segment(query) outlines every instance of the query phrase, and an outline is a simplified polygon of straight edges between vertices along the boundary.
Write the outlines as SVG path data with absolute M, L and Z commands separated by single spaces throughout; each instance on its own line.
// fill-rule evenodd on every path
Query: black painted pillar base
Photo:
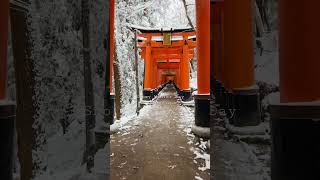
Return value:
M 210 127 L 210 95 L 196 95 L 194 96 L 195 102 L 195 125 L 201 127 Z
M 257 86 L 252 86 L 252 87 L 244 89 L 235 89 L 233 90 L 234 98 L 234 110 L 235 112 L 233 118 L 234 125 L 237 126 L 241 127 L 246 126 L 255 126 L 260 124 L 261 120 L 261 106 L 260 99 L 259 90 Z
M 143 100 L 147 101 L 151 101 L 153 98 L 153 91 L 151 90 L 143 90 Z
M 183 90 L 181 91 L 182 101 L 190 101 L 192 98 L 191 90 Z
M 298 104 L 274 104 L 270 106 L 271 114 L 271 123 L 272 145 L 272 161 L 271 168 L 272 180 L 294 180 L 298 179 L 319 180 L 320 178 L 320 106 L 319 102 L 317 103 L 312 103 L 300 105 Z
M 0 173 L 0 179 L 7 180 L 12 180 L 13 178 L 13 162 L 14 134 L 15 130 L 14 126 L 15 122 L 16 106 L 13 104 L 4 103 L 0 101 L 0 135 L 1 139 L 0 158 L 0 168 L 1 166 Z
M 224 107 L 224 108 L 226 115 L 229 120 L 230 124 L 235 124 L 236 113 L 234 113 L 236 109 L 235 106 L 235 96 L 233 92 L 227 91 L 225 92 Z
M 110 126 L 106 126 L 106 125 L 104 126 L 96 127 L 95 130 L 95 143 L 96 153 L 99 149 L 103 149 L 108 142 L 110 138 L 109 135 L 110 137 Z
M 224 105 L 224 101 L 222 100 L 224 100 L 223 96 L 226 91 L 225 88 L 224 88 L 222 83 L 216 80 L 215 83 L 216 81 L 215 86 L 214 93 L 216 101 L 216 105 L 217 103 L 218 107 L 222 107 Z
M 114 113 L 115 103 L 115 96 L 112 92 L 112 94 L 110 94 L 110 109 L 108 109 L 109 113 L 107 113 L 108 117 L 107 115 L 107 123 L 111 124 L 109 125 L 114 124 L 114 117 L 115 111 Z
M 155 88 L 152 92 L 153 96 L 152 99 L 158 95 L 160 91 L 158 88 L 156 90 Z

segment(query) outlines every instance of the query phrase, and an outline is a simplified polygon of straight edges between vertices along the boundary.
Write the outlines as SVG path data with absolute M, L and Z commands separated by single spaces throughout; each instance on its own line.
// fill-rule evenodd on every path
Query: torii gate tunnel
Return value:
M 142 50 L 141 55 L 145 62 L 144 97 L 145 99 L 149 100 L 161 89 L 161 85 L 169 81 L 175 82 L 177 88 L 185 101 L 190 99 L 191 94 L 189 82 L 190 67 L 189 64 L 194 55 L 193 49 L 197 47 L 197 77 L 198 87 L 197 94 L 194 95 L 195 103 L 195 125 L 203 127 L 209 127 L 210 113 L 209 115 L 210 95 L 210 25 L 210 0 L 206 0 L 204 1 L 196 1 L 197 5 L 197 31 L 195 32 L 189 29 L 183 29 L 164 31 L 146 31 L 139 34 L 140 43 L 138 41 L 138 45 Z M 110 83 L 108 88 L 110 91 L 111 104 L 114 105 L 114 94 L 112 91 L 112 71 L 114 55 L 114 28 L 115 6 L 115 0 L 110 0 L 110 30 L 109 45 L 110 57 L 109 61 L 110 65 Z M 113 110 L 108 117 L 108 121 L 113 123 Z
M 259 105 L 256 86 L 254 87 L 253 34 L 252 29 L 253 25 L 252 0 L 196 0 L 196 14 L 197 18 L 196 43 L 191 37 L 195 32 L 171 32 L 171 44 L 166 45 L 153 39 L 153 35 L 146 33 L 139 35 L 142 40 L 139 44 L 142 49 L 142 55 L 146 64 L 144 92 L 146 96 L 163 83 L 170 81 L 174 81 L 179 89 L 185 93 L 187 99 L 189 91 L 187 64 L 193 56 L 192 48 L 197 47 L 198 79 L 198 92 L 195 96 L 196 108 L 195 106 L 196 125 L 209 127 L 209 113 L 210 75 L 214 94 L 217 102 L 225 109 L 240 109 L 239 119 L 234 120 L 235 125 L 254 125 L 260 122 L 246 121 L 246 119 L 259 119 Z M 319 103 L 320 95 L 320 66 L 319 55 L 320 29 L 318 7 L 320 7 L 320 1 L 316 0 L 301 1 L 297 0 L 280 0 L 279 4 L 280 68 L 280 102 L 273 103 L 271 107 L 272 157 L 272 179 L 315 179 L 320 179 L 318 172 L 319 168 L 320 126 L 319 122 L 320 116 L 320 107 Z M 7 64 L 9 9 L 9 0 L 0 0 L 0 101 L 7 98 Z M 110 31 L 109 44 L 110 57 L 109 61 L 111 70 L 114 50 L 114 13 L 115 7 L 114 0 L 110 0 Z M 25 33 L 13 33 L 13 39 L 20 40 L 14 49 L 14 55 L 20 58 L 25 58 L 26 41 Z M 26 31 L 26 22 L 21 22 L 16 19 L 12 25 L 12 32 L 20 28 Z M 13 15 L 25 17 L 24 13 L 28 9 L 18 10 Z M 4 111 L 7 106 L 0 105 L 0 117 Z M 175 41 L 174 37 L 179 35 L 183 38 Z M 159 37 L 165 34 L 157 32 Z M 112 91 L 112 80 L 109 86 Z
M 140 54 L 145 63 L 144 86 L 143 95 L 145 100 L 151 100 L 159 91 L 163 85 L 171 81 L 175 83 L 177 88 L 181 94 L 184 101 L 190 100 L 191 95 L 190 86 L 189 78 L 190 80 L 190 60 L 192 60 L 194 56 L 194 49 L 196 46 L 196 34 L 194 31 L 184 32 L 162 32 L 152 31 L 154 32 L 142 31 L 144 32 L 138 35 L 138 46 L 141 50 Z

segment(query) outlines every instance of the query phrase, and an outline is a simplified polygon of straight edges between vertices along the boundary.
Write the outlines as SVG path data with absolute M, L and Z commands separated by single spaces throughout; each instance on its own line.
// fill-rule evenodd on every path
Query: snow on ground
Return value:
M 67 180 L 72 179 L 76 177 L 79 177 L 82 172 L 83 168 L 81 164 L 82 162 L 84 149 L 85 145 L 83 139 L 85 139 L 84 124 L 79 123 L 78 121 L 74 121 L 70 126 L 69 131 L 64 135 L 60 133 L 57 134 L 48 140 L 49 148 L 48 157 L 49 173 L 51 180 Z
M 260 156 L 256 155 L 259 153 L 262 153 L 264 150 L 259 149 L 259 148 L 240 141 L 240 142 L 229 141 L 223 140 L 218 141 L 219 146 L 217 146 L 215 151 L 216 157 L 212 157 L 215 159 L 215 176 L 218 180 L 219 178 L 223 179 L 227 179 L 248 180 L 265 180 L 270 179 L 270 171 L 267 164 L 263 163 L 267 160 L 265 159 L 270 159 L 270 154 L 264 154 Z
M 107 172 L 107 168 L 109 168 L 108 153 L 109 155 L 108 145 L 103 149 L 99 150 L 96 154 L 95 159 L 95 166 L 92 173 L 87 173 L 86 168 L 86 164 L 82 164 L 84 148 L 85 148 L 84 139 L 85 139 L 84 124 L 74 121 L 70 126 L 69 131 L 64 135 L 59 133 L 52 137 L 48 139 L 49 148 L 48 157 L 48 169 L 47 174 L 37 177 L 33 180 L 105 180 L 108 175 Z
M 205 140 L 201 138 L 196 137 L 192 132 L 191 128 L 195 121 L 194 117 L 194 113 L 191 108 L 183 106 L 180 106 L 180 112 L 179 112 L 181 117 L 180 120 L 181 125 L 179 126 L 183 131 L 186 135 L 188 139 L 188 144 L 193 144 L 193 147 L 190 148 L 190 152 L 191 150 L 195 156 L 194 159 L 194 163 L 198 165 L 198 170 L 203 171 L 210 170 L 210 156 L 208 148 L 208 144 L 210 143 L 210 140 Z M 204 163 L 199 163 L 195 160 L 199 160 L 203 162 Z M 201 179 L 201 177 L 197 176 L 199 179 Z
M 214 175 L 214 179 L 221 179 L 254 180 L 267 180 L 271 179 L 270 172 L 271 155 L 270 136 L 270 130 L 269 117 L 265 115 L 263 121 L 259 126 L 249 127 L 236 127 L 230 124 L 228 120 L 222 116 L 215 120 L 220 123 L 218 123 L 213 132 L 215 138 L 213 142 L 212 154 Z M 277 31 L 268 33 L 259 39 L 262 43 L 264 49 L 261 56 L 259 49 L 255 49 L 255 73 L 256 81 L 260 81 L 272 85 L 279 86 L 279 71 L 278 54 L 279 56 L 277 41 L 278 43 Z M 266 96 L 262 101 L 262 106 L 265 111 L 272 100 L 279 99 L 279 93 L 274 93 Z M 263 112 L 267 114 L 269 112 Z
M 163 106 L 163 103 L 170 103 L 169 104 L 174 102 L 157 101 L 162 98 L 177 98 L 178 104 L 180 104 L 178 107 L 178 117 L 179 117 L 176 131 L 182 134 L 184 134 L 186 139 L 189 146 L 187 149 L 193 154 L 193 162 L 196 166 L 199 172 L 195 173 L 195 179 L 203 179 L 199 173 L 202 172 L 209 173 L 210 167 L 210 155 L 208 152 L 209 141 L 195 137 L 191 132 L 191 128 L 194 123 L 194 113 L 192 109 L 187 107 L 183 106 L 180 98 L 178 98 L 176 93 L 174 94 L 169 92 L 163 91 L 158 95 L 158 97 L 153 100 L 152 104 L 144 106 L 140 111 L 139 116 L 126 123 L 115 136 L 119 136 L 124 137 L 123 141 L 118 139 L 117 143 L 125 143 L 127 137 L 131 135 L 136 129 L 141 126 L 141 120 L 150 118 L 150 113 L 153 109 L 157 109 L 157 106 Z M 172 169 L 176 168 L 175 164 L 168 164 L 168 168 Z M 116 142 L 112 136 L 111 140 L 111 144 Z M 133 142 L 131 145 L 134 147 L 138 144 Z M 156 114 L 159 112 L 155 111 L 153 115 L 158 117 Z M 187 148 L 183 146 L 179 147 L 183 150 Z M 144 122 L 144 126 L 149 126 L 148 123 Z M 160 118 L 156 120 L 158 121 L 165 120 Z M 168 122 L 168 128 L 170 128 L 170 123 Z M 181 156 L 178 154 L 174 154 L 174 156 Z M 112 158 L 115 154 L 111 154 Z M 167 123 L 162 122 L 166 125 Z M 159 113 L 159 118 L 161 115 Z M 174 118 L 173 120 L 178 120 Z M 152 130 L 149 131 L 152 133 Z

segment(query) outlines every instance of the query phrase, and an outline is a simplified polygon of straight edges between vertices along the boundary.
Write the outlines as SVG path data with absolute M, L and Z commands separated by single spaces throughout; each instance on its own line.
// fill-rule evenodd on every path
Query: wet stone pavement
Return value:
M 194 137 L 190 131 L 191 126 L 194 122 L 194 116 L 190 109 L 181 105 L 181 101 L 178 97 L 174 88 L 169 85 L 160 92 L 159 96 L 153 101 L 152 105 L 148 105 L 141 109 L 140 115 L 126 124 L 118 133 L 111 136 L 111 180 L 202 180 L 209 180 L 210 175 L 208 165 L 211 163 L 205 160 L 209 155 L 202 152 L 206 151 L 204 143 L 198 138 Z

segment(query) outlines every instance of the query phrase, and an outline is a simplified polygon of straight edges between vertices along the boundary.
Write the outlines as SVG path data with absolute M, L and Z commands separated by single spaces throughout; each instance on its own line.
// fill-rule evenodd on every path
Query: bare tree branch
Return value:
M 182 0 L 182 1 L 184 5 L 186 16 L 189 22 L 189 24 L 191 27 L 191 28 L 195 30 L 195 28 L 193 24 L 189 15 L 188 14 L 188 10 L 187 6 L 188 6 L 186 2 L 186 0 Z

